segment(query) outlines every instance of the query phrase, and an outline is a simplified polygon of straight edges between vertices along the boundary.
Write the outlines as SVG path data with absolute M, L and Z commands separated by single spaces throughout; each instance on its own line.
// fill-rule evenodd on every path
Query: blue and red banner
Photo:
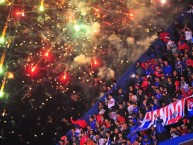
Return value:
M 188 113 L 187 114 L 188 119 L 189 118 L 193 116 L 193 97 L 190 97 L 186 99 L 187 109 Z
M 154 122 L 155 118 L 154 115 L 160 116 L 161 119 L 163 119 L 163 124 L 164 126 L 167 125 L 173 124 L 179 122 L 177 121 L 184 117 L 185 113 L 185 99 L 181 99 L 183 100 L 180 100 L 176 102 L 170 104 L 164 107 L 153 111 L 147 112 L 144 118 L 142 123 L 141 123 L 136 131 L 144 130 L 150 128 L 153 124 L 154 126 Z M 191 100 L 192 102 L 193 104 L 193 99 Z

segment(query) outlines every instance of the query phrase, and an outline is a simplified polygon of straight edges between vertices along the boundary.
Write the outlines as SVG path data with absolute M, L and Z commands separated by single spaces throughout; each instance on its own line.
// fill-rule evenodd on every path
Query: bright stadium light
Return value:
M 160 0 L 161 4 L 165 4 L 166 2 L 166 0 L 161 0 L 161 2 Z

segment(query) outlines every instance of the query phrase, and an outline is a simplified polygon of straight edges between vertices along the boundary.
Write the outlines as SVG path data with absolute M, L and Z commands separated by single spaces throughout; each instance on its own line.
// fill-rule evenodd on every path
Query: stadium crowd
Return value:
M 154 125 L 149 129 L 141 131 L 135 131 L 142 121 L 146 112 L 158 109 L 183 98 L 193 95 L 193 43 L 192 32 L 193 28 L 189 22 L 193 20 L 192 15 L 193 4 L 190 2 L 190 10 L 185 12 L 183 17 L 191 18 L 182 23 L 175 21 L 173 25 L 173 34 L 166 32 L 160 32 L 158 35 L 163 44 L 162 47 L 155 48 L 151 45 L 147 52 L 150 58 L 147 62 L 136 62 L 135 70 L 129 81 L 128 88 L 128 92 L 125 93 L 119 86 L 115 86 L 114 89 L 107 89 L 106 93 L 108 97 L 98 103 L 98 113 L 89 116 L 89 121 L 82 119 L 77 120 L 71 117 L 71 122 L 74 126 L 69 133 L 61 137 L 61 139 L 58 143 L 58 145 L 65 145 L 69 144 L 76 145 L 108 145 L 112 144 L 121 145 L 156 145 L 160 142 L 193 132 L 193 118 L 185 116 L 177 123 L 166 126 L 161 125 L 163 121 L 160 116 L 154 115 L 155 118 Z M 159 54 L 157 49 L 159 49 Z

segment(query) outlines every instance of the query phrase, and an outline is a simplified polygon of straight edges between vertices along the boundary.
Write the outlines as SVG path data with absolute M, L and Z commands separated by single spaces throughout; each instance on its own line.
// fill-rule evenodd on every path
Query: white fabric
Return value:
M 114 98 L 111 98 L 108 102 L 108 108 L 110 108 L 114 106 L 115 106 L 115 102 Z
M 185 34 L 186 38 L 184 38 L 188 41 L 192 39 L 192 32 L 190 31 L 185 31 Z

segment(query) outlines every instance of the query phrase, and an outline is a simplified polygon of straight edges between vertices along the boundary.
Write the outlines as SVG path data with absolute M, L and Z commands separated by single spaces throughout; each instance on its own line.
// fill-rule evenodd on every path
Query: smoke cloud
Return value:
M 75 63 L 78 64 L 86 64 L 91 62 L 91 58 L 90 57 L 86 57 L 84 54 L 80 54 L 80 55 L 75 57 L 74 60 Z
M 115 74 L 114 70 L 111 69 L 104 66 L 104 67 L 99 68 L 98 77 L 101 77 L 99 78 L 109 80 L 113 78 L 114 78 Z

